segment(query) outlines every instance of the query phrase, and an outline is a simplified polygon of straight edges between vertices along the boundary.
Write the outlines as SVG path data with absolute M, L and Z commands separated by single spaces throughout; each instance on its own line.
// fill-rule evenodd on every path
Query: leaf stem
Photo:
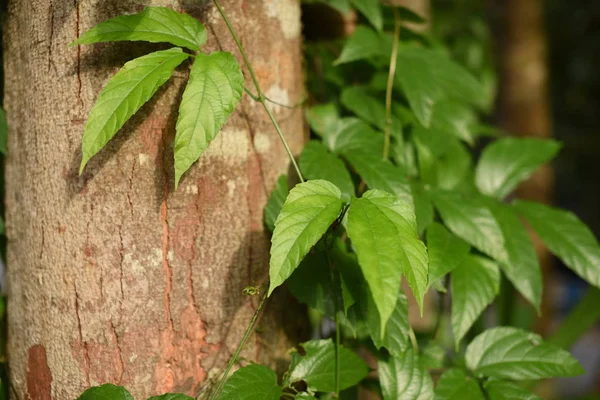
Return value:
M 392 117 L 392 96 L 395 72 L 396 72 L 398 50 L 399 46 L 400 26 L 401 26 L 400 15 L 396 7 L 394 10 L 395 27 L 393 46 L 391 56 L 389 72 L 386 93 L 386 118 L 384 142 L 383 155 L 384 160 L 389 158 L 391 137 Z
M 243 46 L 225 13 L 218 0 L 213 0 L 213 1 L 225 23 L 237 46 L 241 54 L 245 64 L 251 76 L 252 80 L 257 92 L 257 97 L 251 96 L 262 104 L 275 128 L 296 171 L 301 182 L 304 182 L 304 179 L 288 144 L 280 128 L 271 111 L 266 103 L 267 99 L 262 90 L 253 68 L 248 58 Z
M 253 331 L 257 321 L 260 313 L 268 297 L 268 292 L 265 287 L 264 294 L 249 324 L 242 339 L 238 345 L 234 354 L 230 359 L 222 377 L 221 378 L 215 390 L 211 396 L 209 400 L 215 400 L 222 389 L 233 366 L 237 360 L 245 344 L 249 338 Z

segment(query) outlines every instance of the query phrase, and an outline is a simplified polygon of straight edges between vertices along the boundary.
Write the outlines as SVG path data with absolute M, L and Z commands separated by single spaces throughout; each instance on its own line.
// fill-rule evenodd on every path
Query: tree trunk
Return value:
M 551 119 L 548 92 L 547 48 L 545 38 L 543 19 L 543 0 L 496 0 L 497 13 L 500 17 L 496 27 L 499 40 L 499 56 L 500 88 L 498 104 L 499 121 L 502 128 L 515 135 L 547 138 L 551 136 Z M 551 203 L 554 183 L 554 176 L 551 166 L 546 165 L 541 168 L 527 181 L 520 185 L 516 193 L 517 197 L 545 203 Z M 542 302 L 542 318 L 538 321 L 537 330 L 542 333 L 547 333 L 551 319 L 550 298 L 551 278 L 550 274 L 551 256 L 537 236 L 534 235 L 534 241 L 541 264 L 544 278 L 544 294 Z
M 187 72 L 184 67 L 90 163 L 81 177 L 77 175 L 81 156 L 80 144 L 86 118 L 101 88 L 126 60 L 166 46 L 137 43 L 106 44 L 68 48 L 68 43 L 99 22 L 126 12 L 139 12 L 146 5 L 166 5 L 191 14 L 205 22 L 210 38 L 205 50 L 227 49 L 240 57 L 226 27 L 210 1 L 122 0 L 22 0 L 9 3 L 4 37 L 6 88 L 5 99 L 11 130 L 6 168 L 9 302 L 9 351 L 12 383 L 20 399 L 73 399 L 89 386 L 110 382 L 126 386 L 136 399 L 171 391 L 195 394 L 206 381 L 216 378 L 236 347 L 256 307 L 258 298 L 243 297 L 242 290 L 248 285 L 266 282 L 269 243 L 263 228 L 263 207 L 278 175 L 287 171 L 288 161 L 277 136 L 261 108 L 247 97 L 198 164 L 185 176 L 178 190 L 174 191 L 172 143 L 178 103 Z M 294 0 L 221 0 L 248 51 L 267 96 L 283 103 L 295 103 L 302 95 L 300 18 L 299 3 Z M 269 308 L 259 324 L 261 328 L 245 349 L 244 357 L 273 365 L 282 362 L 290 339 L 299 332 L 294 322 L 284 326 L 282 305 Z M 294 151 L 298 151 L 304 140 L 301 111 L 272 106 Z

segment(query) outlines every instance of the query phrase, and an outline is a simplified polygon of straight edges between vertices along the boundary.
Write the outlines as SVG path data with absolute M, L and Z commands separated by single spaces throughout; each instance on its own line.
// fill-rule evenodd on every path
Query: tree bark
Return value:
M 500 126 L 512 134 L 542 138 L 551 137 L 552 133 L 548 88 L 547 48 L 543 20 L 543 0 L 498 0 L 495 4 L 497 13 L 500 17 L 496 25 L 499 55 L 500 86 L 498 101 L 498 113 Z M 545 165 L 533 174 L 531 178 L 519 186 L 516 192 L 517 197 L 545 203 L 551 203 L 554 184 L 554 174 L 550 165 Z M 538 237 L 533 235 L 537 253 L 542 267 L 544 282 L 544 293 L 542 303 L 542 315 L 537 324 L 537 331 L 547 334 L 551 320 L 550 298 L 551 268 L 552 257 Z
M 12 383 L 20 399 L 74 399 L 88 386 L 110 382 L 127 387 L 136 399 L 170 391 L 196 394 L 205 381 L 216 379 L 238 343 L 256 307 L 258 298 L 243 297 L 242 290 L 248 285 L 266 282 L 269 243 L 263 228 L 263 207 L 278 175 L 287 171 L 288 159 L 262 108 L 247 97 L 199 162 L 174 191 L 172 145 L 179 98 L 188 72 L 182 67 L 171 80 L 90 163 L 82 176 L 78 176 L 81 138 L 86 118 L 101 88 L 126 60 L 167 46 L 137 43 L 104 44 L 69 48 L 67 44 L 95 24 L 125 12 L 139 12 L 146 5 L 170 6 L 203 20 L 210 36 L 205 50 L 225 49 L 241 59 L 227 29 L 210 1 L 124 0 L 22 0 L 9 2 L 4 38 L 6 86 L 5 99 L 11 131 L 6 169 L 9 307 L 9 352 Z M 300 8 L 296 0 L 221 0 L 250 56 L 267 96 L 283 103 L 295 103 L 302 95 Z M 243 356 L 272 365 L 284 362 L 285 351 L 298 331 L 297 321 L 284 326 L 283 304 L 279 301 L 265 313 Z M 294 151 L 299 151 L 304 140 L 301 111 L 272 106 Z

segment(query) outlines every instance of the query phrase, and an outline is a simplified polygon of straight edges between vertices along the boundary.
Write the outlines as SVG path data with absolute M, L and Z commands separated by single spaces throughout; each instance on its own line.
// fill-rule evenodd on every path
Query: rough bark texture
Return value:
M 124 0 L 22 0 L 9 2 L 4 40 L 6 84 L 5 100 L 11 129 L 6 177 L 9 284 L 9 350 L 12 382 L 20 399 L 73 399 L 88 386 L 109 382 L 124 385 L 139 399 L 170 391 L 196 393 L 204 381 L 216 378 L 238 342 L 258 302 L 241 294 L 246 285 L 263 283 L 267 277 L 268 240 L 263 230 L 263 206 L 278 175 L 287 171 L 288 162 L 280 142 L 259 105 L 246 98 L 200 162 L 184 178 L 177 192 L 173 190 L 172 142 L 178 102 L 188 70 L 180 67 L 176 77 L 148 103 L 78 177 L 80 146 L 85 120 L 101 88 L 126 60 L 166 46 L 135 43 L 104 44 L 68 48 L 68 43 L 97 23 L 125 12 L 137 12 L 147 5 L 164 5 L 188 12 L 205 22 L 209 32 L 208 51 L 222 48 L 238 54 L 227 30 L 210 1 Z M 294 103 L 302 97 L 300 10 L 297 0 L 221 0 L 250 55 L 267 96 L 283 103 Z M 247 358 L 272 364 L 280 363 L 297 325 L 288 324 L 289 333 L 282 330 L 283 306 L 275 306 L 262 317 L 260 333 L 253 336 L 244 354 Z M 293 149 L 298 152 L 304 139 L 301 111 L 272 106 Z
M 500 17 L 496 26 L 499 52 L 500 88 L 498 102 L 499 124 L 506 130 L 516 135 L 543 138 L 551 137 L 552 132 L 548 88 L 547 47 L 543 22 L 543 0 L 497 0 L 496 10 Z M 551 167 L 547 165 L 541 168 L 527 181 L 520 186 L 516 193 L 517 197 L 545 203 L 551 203 L 554 183 L 554 175 Z M 542 317 L 537 328 L 542 333 L 547 333 L 550 321 L 550 275 L 551 255 L 536 235 L 534 241 L 544 275 L 544 297 L 542 303 Z

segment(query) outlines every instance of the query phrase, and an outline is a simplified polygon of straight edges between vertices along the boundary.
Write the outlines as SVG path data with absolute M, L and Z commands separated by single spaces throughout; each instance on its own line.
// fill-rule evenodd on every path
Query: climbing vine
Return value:
M 560 151 L 561 145 L 553 140 L 521 139 L 505 136 L 480 122 L 492 102 L 492 91 L 452 58 L 435 37 L 410 30 L 403 23 L 421 24 L 426 21 L 406 8 L 385 6 L 374 0 L 329 0 L 324 2 L 346 14 L 353 8 L 364 18 L 348 39 L 325 46 L 314 44 L 307 47 L 308 87 L 315 102 L 305 110 L 313 134 L 296 163 L 242 45 L 218 0 L 213 0 L 241 54 L 254 86 L 246 89 L 240 65 L 229 52 L 202 53 L 208 35 L 202 24 L 191 17 L 163 7 L 150 7 L 138 14 L 120 16 L 101 23 L 81 36 L 72 45 L 128 40 L 171 43 L 174 47 L 131 60 L 105 85 L 92 109 L 83 134 L 81 169 L 159 89 L 180 65 L 189 61 L 189 79 L 181 99 L 174 143 L 175 186 L 208 147 L 246 93 L 263 106 L 285 146 L 300 183 L 290 188 L 286 176 L 280 177 L 265 209 L 265 224 L 272 232 L 269 282 L 262 287 L 248 287 L 243 294 L 262 297 L 259 308 L 210 398 L 255 400 L 353 398 L 357 386 L 367 384 L 387 399 L 506 399 L 537 398 L 516 382 L 577 375 L 584 370 L 568 352 L 535 334 L 511 327 L 476 324 L 486 309 L 497 299 L 503 274 L 536 311 L 540 310 L 542 291 L 541 268 L 523 222 L 527 222 L 556 256 L 588 283 L 600 288 L 600 246 L 590 230 L 572 213 L 533 202 L 511 199 L 514 188 Z M 250 363 L 229 376 L 264 304 L 273 291 L 285 283 L 296 298 L 336 325 L 323 338 L 299 344 L 291 355 L 291 365 L 281 379 L 268 367 Z M 417 336 L 408 321 L 409 296 L 413 297 L 423 315 L 425 294 L 431 291 L 453 294 L 448 324 L 443 323 L 444 308 L 436 309 L 438 323 L 432 335 Z M 109 384 L 88 389 L 79 399 L 132 399 L 126 389 Z M 359 347 L 369 349 L 377 362 L 376 374 L 368 374 L 372 368 L 354 350 Z M 190 400 L 189 395 L 169 394 L 150 399 Z M 472 154 L 486 142 L 477 160 Z M 318 59 L 321 73 L 311 71 Z M 400 290 L 404 279 L 411 293 Z

